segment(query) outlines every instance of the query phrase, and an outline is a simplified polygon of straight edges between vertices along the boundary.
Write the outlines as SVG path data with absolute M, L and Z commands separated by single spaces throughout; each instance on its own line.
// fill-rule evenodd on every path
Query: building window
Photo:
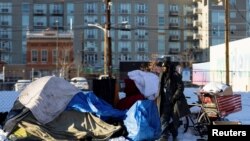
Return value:
M 22 6 L 22 13 L 25 14 L 29 14 L 30 12 L 30 6 L 29 8 L 30 4 L 28 3 L 23 3 Z
M 131 32 L 125 31 L 118 31 L 118 35 L 119 39 L 124 40 L 132 39 L 131 38 Z
M 96 16 L 84 16 L 84 22 L 87 23 L 97 23 L 98 21 L 98 17 Z
M 63 14 L 63 5 L 61 4 L 51 4 L 50 7 L 50 14 Z
M 12 25 L 12 17 L 7 15 L 0 15 L 0 26 L 8 26 Z
M 230 4 L 232 5 L 236 5 L 236 0 L 230 0 Z
M 93 14 L 97 13 L 97 10 L 98 8 L 96 3 L 86 3 L 84 6 L 85 11 L 84 12 L 88 14 Z
M 235 31 L 237 31 L 236 25 L 230 25 L 230 32 L 231 34 L 235 34 Z
M 86 64 L 91 65 L 95 65 L 97 61 L 97 54 L 93 53 L 95 54 L 89 53 L 84 55 L 84 62 L 85 60 Z
M 225 15 L 223 11 L 215 10 L 213 11 L 212 12 L 212 19 L 211 17 L 212 21 L 212 24 L 223 24 L 224 26 L 224 23 Z
M 11 13 L 12 11 L 12 4 L 10 3 L 0 3 L 0 13 Z
M 179 11 L 179 9 L 178 5 L 172 4 L 174 5 L 170 5 L 170 11 Z
M 139 26 L 143 26 L 147 25 L 147 18 L 144 16 L 137 16 L 135 20 L 136 20 L 136 24 Z
M 28 28 L 29 26 L 29 16 L 27 15 L 23 15 L 22 18 L 22 26 Z M 26 31 L 25 30 L 25 32 L 26 32 Z
M 32 58 L 31 62 L 34 63 L 38 62 L 38 51 L 36 50 L 32 50 L 31 55 L 31 60 Z
M 120 4 L 120 10 L 119 8 L 120 14 L 130 14 L 131 12 L 130 13 L 131 9 L 131 5 L 127 3 L 124 3 Z
M 121 61 L 127 61 L 131 60 L 131 58 L 129 54 L 120 54 L 119 59 Z
M 50 26 L 53 27 L 57 27 L 55 28 L 59 27 L 62 27 L 63 25 L 63 17 L 59 16 L 51 16 L 50 19 Z
M 230 18 L 236 18 L 236 12 L 230 12 Z
M 57 63 L 57 58 L 58 60 L 57 56 L 57 52 L 56 49 L 54 49 L 52 55 L 53 60 L 52 63 L 55 64 Z
M 34 26 L 38 26 L 43 27 L 47 25 L 47 21 L 46 16 L 34 16 L 34 24 L 33 22 Z
M 68 3 L 67 6 L 67 14 L 73 14 L 74 12 L 74 4 L 72 3 Z
M 118 23 L 121 23 L 127 21 L 129 24 L 130 22 L 130 16 L 126 16 L 122 15 L 124 16 L 119 16 L 118 19 Z
M 157 8 L 158 6 L 158 14 L 164 14 L 165 12 L 165 5 L 163 4 L 158 4 Z
M 47 63 L 48 59 L 48 51 L 46 50 L 42 50 L 41 53 L 41 62 L 43 63 Z
M 158 19 L 158 25 L 160 26 L 164 26 L 165 24 L 165 18 L 161 16 L 159 16 Z
M 122 41 L 118 43 L 118 48 L 119 52 L 130 52 L 131 50 L 131 42 L 126 41 Z
M 139 4 L 140 3 L 136 4 L 136 8 L 135 8 L 138 14 L 145 14 L 147 11 L 147 7 L 145 3 L 141 3 Z
M 137 61 L 147 61 L 148 60 L 148 56 L 145 54 L 137 54 L 136 57 Z
M 83 34 L 87 36 L 85 37 L 88 39 L 97 39 L 97 29 L 87 29 L 83 32 L 86 32 Z
M 163 35 L 158 35 L 158 53 L 161 54 L 165 54 L 165 46 L 166 48 L 165 40 L 165 36 Z
M 34 14 L 46 14 L 47 10 L 46 4 L 34 4 L 34 12 L 33 10 Z

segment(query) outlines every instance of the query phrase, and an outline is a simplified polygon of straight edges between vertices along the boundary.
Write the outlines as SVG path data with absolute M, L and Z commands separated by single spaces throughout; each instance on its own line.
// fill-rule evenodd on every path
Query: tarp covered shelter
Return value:
M 80 91 L 67 81 L 61 78 L 51 76 L 47 76 L 38 79 L 28 85 L 20 94 L 13 107 L 9 112 L 7 119 L 4 125 L 4 131 L 8 133 L 8 137 L 14 136 L 23 139 L 54 140 L 76 140 L 87 139 L 106 140 L 118 136 L 124 136 L 129 139 L 135 141 L 145 139 L 153 140 L 157 138 L 160 132 L 160 121 L 158 111 L 155 102 L 150 100 L 141 100 L 135 103 L 132 109 L 124 110 L 119 110 L 114 108 L 107 102 L 98 97 L 91 91 L 86 92 Z

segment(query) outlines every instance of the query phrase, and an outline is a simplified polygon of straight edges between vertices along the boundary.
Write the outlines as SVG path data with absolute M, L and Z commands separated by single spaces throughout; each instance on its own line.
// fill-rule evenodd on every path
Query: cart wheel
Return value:
M 201 135 L 206 135 L 208 130 L 207 129 L 207 125 L 211 125 L 211 122 L 208 116 L 207 117 L 207 113 L 203 112 L 205 113 L 202 113 L 198 119 L 197 124 L 197 130 L 199 130 L 199 133 L 203 134 Z

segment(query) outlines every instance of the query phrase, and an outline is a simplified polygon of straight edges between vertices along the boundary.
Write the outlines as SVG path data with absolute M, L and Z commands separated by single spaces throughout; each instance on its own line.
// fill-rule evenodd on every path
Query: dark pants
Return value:
M 179 120 L 178 116 L 177 116 L 172 112 L 174 112 L 173 108 L 173 104 L 170 103 L 168 99 L 164 96 L 162 96 L 161 99 L 160 109 L 161 119 L 161 127 L 162 131 L 161 134 L 161 138 L 168 138 L 169 134 L 170 133 L 171 133 L 173 137 L 177 137 L 178 135 Z

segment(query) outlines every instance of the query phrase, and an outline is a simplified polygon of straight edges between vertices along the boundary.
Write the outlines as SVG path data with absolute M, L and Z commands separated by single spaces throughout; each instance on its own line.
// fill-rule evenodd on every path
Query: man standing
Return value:
M 166 58 L 166 60 L 162 63 L 158 64 L 162 64 L 163 70 L 161 74 L 160 73 L 159 92 L 159 96 L 157 100 L 157 102 L 160 114 L 161 122 L 161 129 L 162 129 L 160 141 L 167 141 L 170 133 L 172 134 L 173 138 L 174 141 L 177 141 L 178 132 L 179 124 L 180 124 L 179 119 L 184 116 L 188 114 L 190 114 L 190 112 L 184 93 L 183 94 L 184 89 L 184 85 L 182 81 L 182 77 L 180 73 L 177 72 L 175 67 L 176 67 L 173 62 L 171 62 L 170 58 Z

